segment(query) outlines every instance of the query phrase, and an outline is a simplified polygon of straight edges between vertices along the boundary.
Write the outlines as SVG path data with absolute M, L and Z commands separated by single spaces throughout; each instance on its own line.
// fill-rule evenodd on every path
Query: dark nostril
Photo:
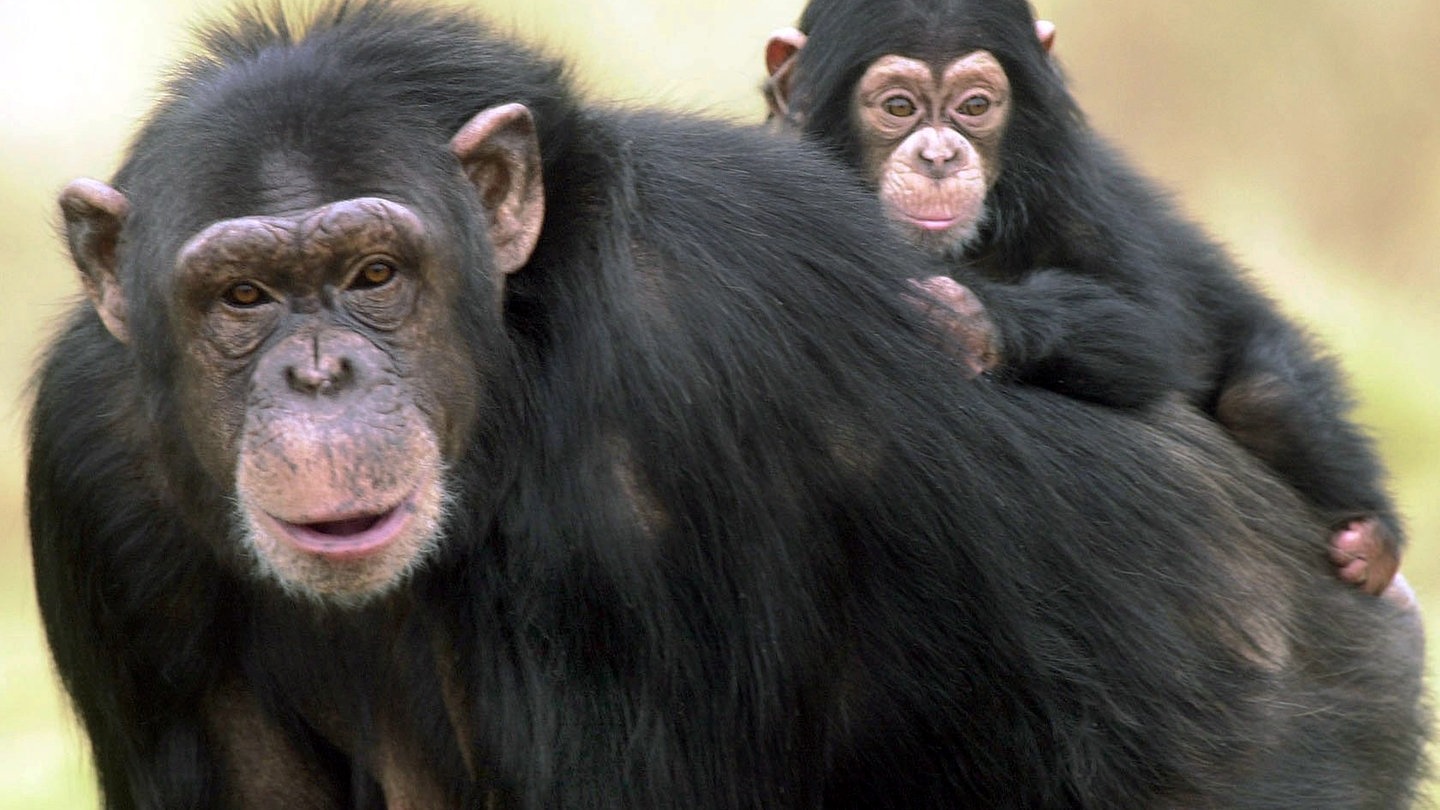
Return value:
M 331 377 L 332 385 L 337 388 L 344 388 L 348 387 L 354 377 L 353 367 L 349 357 L 340 357 L 337 363 L 338 367 L 335 372 Z

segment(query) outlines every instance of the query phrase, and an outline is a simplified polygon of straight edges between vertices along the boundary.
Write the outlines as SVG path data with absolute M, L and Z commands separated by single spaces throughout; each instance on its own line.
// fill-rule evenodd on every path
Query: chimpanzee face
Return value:
M 924 246 L 940 252 L 961 251 L 975 239 L 987 215 L 986 198 L 1000 171 L 1000 146 L 1010 114 L 1010 86 L 999 61 L 987 51 L 975 51 L 941 66 L 899 55 L 887 55 L 870 64 L 854 91 L 854 124 L 860 140 L 862 168 L 876 187 L 889 217 L 905 233 Z
M 480 373 L 453 314 L 460 270 L 446 238 L 474 224 L 433 222 L 416 207 L 379 196 L 330 201 L 294 212 L 233 217 L 209 224 L 183 242 L 164 285 L 171 334 L 162 336 L 179 350 L 172 391 L 184 436 L 203 470 L 232 495 L 240 534 L 262 571 L 292 592 L 339 603 L 356 603 L 385 592 L 430 556 L 442 533 L 447 500 L 445 469 L 468 445 L 477 410 Z M 513 104 L 482 111 L 449 144 L 457 163 L 453 182 L 471 184 L 485 215 L 494 268 L 500 276 L 524 266 L 539 234 L 544 212 L 538 147 L 528 109 Z M 71 245 L 98 313 L 116 340 L 130 343 L 132 317 L 119 278 L 121 237 L 131 204 L 118 190 L 82 179 L 61 194 Z

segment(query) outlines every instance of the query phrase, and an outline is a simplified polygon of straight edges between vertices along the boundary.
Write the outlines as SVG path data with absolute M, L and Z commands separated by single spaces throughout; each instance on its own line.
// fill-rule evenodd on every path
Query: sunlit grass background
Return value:
M 1393 471 L 1395 491 L 1408 517 L 1412 543 L 1404 568 L 1429 610 L 1429 626 L 1440 627 L 1440 197 L 1440 5 L 1432 0 L 1289 0 L 1156 3 L 1151 0 L 1041 0 L 1037 9 L 1060 25 L 1057 52 L 1091 118 L 1229 244 L 1280 302 L 1327 341 L 1352 375 L 1359 401 L 1358 418 L 1371 427 Z M 0 0 L 0 283 L 5 291 L 0 328 L 0 809 L 95 807 L 82 736 L 56 689 L 33 604 L 22 504 L 25 382 L 52 323 L 79 286 L 54 234 L 54 195 L 76 175 L 107 177 L 153 97 L 161 71 L 188 45 L 187 25 L 228 3 L 151 0 Z M 801 0 L 496 0 L 478 3 L 499 25 L 569 56 L 592 97 L 714 112 L 749 122 L 760 119 L 761 45 L 770 29 L 796 20 Z

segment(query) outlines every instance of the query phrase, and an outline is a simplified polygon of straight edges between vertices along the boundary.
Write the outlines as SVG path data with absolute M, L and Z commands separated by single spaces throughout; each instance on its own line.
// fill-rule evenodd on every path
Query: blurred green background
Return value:
M 1227 243 L 1282 304 L 1326 340 L 1351 374 L 1359 400 L 1358 418 L 1372 429 L 1390 466 L 1413 541 L 1403 567 L 1427 608 L 1430 627 L 1440 627 L 1440 216 L 1440 4 L 1432 0 L 1269 0 L 1175 4 L 1138 0 L 1039 0 L 1036 8 L 1059 25 L 1058 55 L 1090 117 Z M 73 176 L 110 177 L 131 134 L 153 100 L 162 70 L 189 44 L 188 25 L 229 5 L 218 0 L 187 3 L 159 0 L 0 0 L 0 242 L 10 255 L 0 268 L 6 290 L 0 328 L 0 809 L 95 807 L 81 734 L 56 689 L 33 604 L 22 502 L 25 383 L 51 326 L 80 287 L 55 234 L 54 194 Z M 501 26 L 570 57 L 591 97 L 705 110 L 747 121 L 761 119 L 762 46 L 768 31 L 797 19 L 801 0 L 498 0 L 477 3 Z M 1432 674 L 1440 657 L 1431 643 Z

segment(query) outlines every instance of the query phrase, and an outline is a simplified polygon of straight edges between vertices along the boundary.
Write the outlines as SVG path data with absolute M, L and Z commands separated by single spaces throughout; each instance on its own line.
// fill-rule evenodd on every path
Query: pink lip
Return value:
M 293 523 L 265 514 L 282 529 L 284 534 L 296 547 L 305 552 L 334 560 L 352 560 L 370 555 L 386 547 L 400 535 L 415 511 L 412 506 L 413 494 L 393 508 L 379 513 L 359 514 L 307 522 L 302 524 Z
M 920 229 L 930 231 L 941 231 L 946 230 L 952 227 L 958 222 L 958 218 L 933 219 L 906 215 L 908 220 Z

